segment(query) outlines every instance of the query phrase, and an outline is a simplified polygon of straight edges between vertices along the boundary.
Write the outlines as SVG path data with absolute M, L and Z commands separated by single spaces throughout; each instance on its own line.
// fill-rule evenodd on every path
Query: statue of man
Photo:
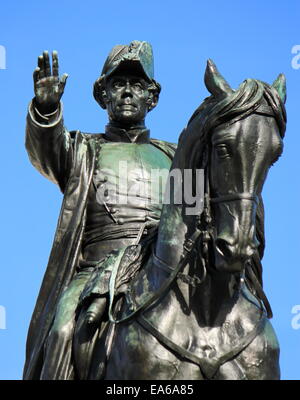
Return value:
M 151 178 L 151 170 L 168 171 L 176 147 L 169 143 L 149 138 L 150 133 L 145 124 L 145 117 L 157 104 L 161 86 L 154 80 L 152 47 L 148 42 L 134 41 L 128 45 L 118 45 L 113 48 L 104 65 L 101 75 L 94 85 L 94 97 L 103 109 L 107 110 L 109 121 L 103 134 L 90 134 L 67 130 L 63 123 L 61 98 L 66 84 L 67 75 L 59 76 L 58 56 L 56 52 L 52 52 L 52 72 L 48 52 L 38 57 L 38 68 L 33 72 L 35 96 L 29 107 L 26 134 L 26 147 L 32 164 L 47 178 L 58 185 L 64 197 L 53 246 L 28 333 L 24 379 L 85 379 L 84 371 L 74 369 L 72 351 L 76 314 L 81 296 L 94 271 L 103 271 L 103 287 L 93 299 L 85 315 L 86 323 L 94 323 L 105 310 L 107 302 L 107 278 L 105 268 L 108 258 L 112 264 L 118 262 L 125 248 L 143 239 L 158 225 L 162 206 L 162 197 L 167 174 L 157 174 L 166 178 L 162 185 Z M 156 199 L 151 198 L 154 192 Z

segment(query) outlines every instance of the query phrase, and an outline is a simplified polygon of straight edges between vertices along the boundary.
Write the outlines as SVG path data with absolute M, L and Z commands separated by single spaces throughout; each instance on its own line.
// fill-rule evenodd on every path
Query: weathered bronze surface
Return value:
M 94 85 L 94 97 L 101 107 L 107 110 L 109 121 L 104 134 L 89 134 L 76 131 L 68 132 L 63 124 L 61 100 L 67 80 L 66 73 L 60 79 L 57 52 L 52 52 L 52 70 L 47 51 L 40 56 L 34 75 L 35 97 L 30 105 L 27 119 L 26 146 L 32 164 L 45 176 L 58 185 L 65 195 L 53 246 L 28 333 L 24 379 L 63 379 L 67 380 L 106 379 L 279 379 L 279 345 L 269 319 L 273 314 L 262 287 L 262 258 L 264 250 L 264 215 L 261 191 L 269 169 L 281 154 L 286 122 L 285 107 L 285 78 L 281 74 L 272 85 L 249 78 L 235 90 L 230 87 L 210 59 L 207 64 L 204 83 L 211 94 L 194 113 L 180 137 L 178 145 L 150 138 L 150 133 L 145 124 L 145 117 L 157 104 L 161 86 L 154 80 L 152 47 L 149 43 L 135 41 L 127 45 L 114 46 L 106 61 L 101 75 Z M 195 196 L 187 200 L 186 192 L 193 189 Z M 200 183 L 204 192 L 196 190 Z

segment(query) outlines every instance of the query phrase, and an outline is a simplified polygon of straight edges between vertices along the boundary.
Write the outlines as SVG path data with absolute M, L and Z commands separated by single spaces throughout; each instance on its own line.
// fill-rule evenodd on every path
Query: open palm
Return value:
M 65 86 L 68 75 L 64 73 L 60 79 L 59 75 L 58 54 L 55 50 L 52 53 L 52 72 L 51 69 L 49 55 L 48 51 L 44 51 L 43 54 L 38 57 L 38 66 L 33 73 L 35 100 L 39 110 L 43 113 L 50 113 L 57 108 L 64 91 Z

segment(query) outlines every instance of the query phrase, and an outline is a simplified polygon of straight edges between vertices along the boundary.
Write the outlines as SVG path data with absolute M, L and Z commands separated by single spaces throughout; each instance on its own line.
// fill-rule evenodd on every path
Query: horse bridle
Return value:
M 212 224 L 212 219 L 210 207 L 211 204 L 216 204 L 226 202 L 247 200 L 252 201 L 258 206 L 260 201 L 259 197 L 255 194 L 245 192 L 241 193 L 232 193 L 225 195 L 213 197 L 210 197 L 209 167 L 209 163 L 210 153 L 209 153 L 207 162 L 205 168 L 205 186 L 206 184 L 205 193 L 205 206 L 203 212 L 204 216 L 204 220 L 206 224 L 206 228 L 204 234 L 202 232 L 202 251 L 204 255 L 204 260 L 208 266 L 209 265 L 208 254 L 208 249 L 209 241 L 214 241 L 214 236 Z M 251 261 L 247 260 L 245 263 L 245 271 L 248 266 L 248 271 L 252 281 L 259 296 L 258 300 L 262 303 L 266 309 L 268 318 L 272 318 L 273 315 L 271 307 L 261 284 L 257 278 L 251 267 Z M 207 149 L 211 150 L 208 144 Z M 241 277 L 242 282 L 245 277 Z M 266 113 L 265 109 L 263 113 Z
M 210 180 L 210 165 L 212 146 L 210 141 L 206 141 L 203 160 L 204 177 L 205 181 L 204 200 L 204 206 L 202 214 L 198 216 L 197 228 L 200 232 L 201 241 L 198 242 L 201 247 L 200 257 L 202 264 L 203 272 L 202 277 L 206 278 L 206 271 L 210 264 L 209 259 L 209 248 L 210 244 L 215 244 L 215 229 L 213 225 L 213 221 L 211 209 L 211 205 L 230 202 L 247 200 L 254 202 L 258 206 L 259 202 L 259 198 L 256 194 L 247 192 L 237 192 L 211 197 Z M 241 279 L 243 282 L 246 265 L 249 261 L 246 261 L 244 270 L 241 274 Z M 201 283 L 204 279 L 201 279 Z

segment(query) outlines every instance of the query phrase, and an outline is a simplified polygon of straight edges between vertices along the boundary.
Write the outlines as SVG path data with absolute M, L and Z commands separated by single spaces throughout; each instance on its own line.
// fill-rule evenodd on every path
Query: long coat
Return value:
M 77 131 L 69 131 L 64 127 L 62 115 L 62 106 L 53 118 L 38 119 L 31 104 L 28 111 L 26 133 L 26 148 L 31 162 L 41 174 L 58 185 L 64 196 L 54 240 L 47 267 L 37 300 L 30 324 L 26 346 L 26 357 L 23 378 L 27 380 L 39 379 L 43 363 L 43 347 L 54 319 L 56 306 L 62 292 L 69 284 L 75 272 L 81 248 L 83 234 L 85 227 L 87 197 L 93 174 L 97 153 L 101 147 L 101 143 L 105 142 L 105 134 L 88 134 Z M 167 142 L 151 139 L 151 144 L 157 147 L 172 159 L 175 152 L 175 145 Z

